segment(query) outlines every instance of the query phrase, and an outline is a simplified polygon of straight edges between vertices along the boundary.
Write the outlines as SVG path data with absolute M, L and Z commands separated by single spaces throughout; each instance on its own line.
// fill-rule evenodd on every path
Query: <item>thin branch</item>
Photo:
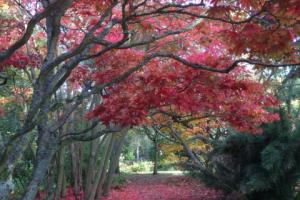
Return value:
M 238 25 L 251 22 L 254 18 L 260 15 L 264 12 L 266 11 L 266 4 L 264 4 L 260 10 L 246 19 L 245 20 L 235 21 L 231 19 L 227 19 L 205 15 L 202 15 L 190 12 L 183 10 L 185 8 L 199 6 L 203 6 L 203 2 L 199 4 L 189 4 L 185 5 L 175 4 L 171 4 L 163 6 L 153 11 L 139 14 L 134 14 L 128 17 L 132 18 L 139 17 L 140 17 L 158 14 L 160 15 L 171 14 L 185 15 L 201 19 L 204 19 L 216 21 L 220 21 L 224 23 L 235 24 L 233 25 Z M 175 10 L 165 10 L 170 8 L 179 8 Z
M 104 129 L 97 132 L 91 132 L 91 134 L 81 134 L 75 135 L 77 134 L 71 134 L 73 135 L 68 134 L 68 137 L 64 137 L 60 139 L 60 143 L 62 143 L 70 141 L 90 141 L 100 137 L 109 133 L 117 133 L 121 131 L 121 129 L 117 128 L 106 128 L 108 129 Z
M 50 14 L 52 10 L 53 10 L 64 1 L 62 0 L 58 0 L 51 4 L 40 13 L 34 15 L 30 20 L 27 25 L 27 27 L 22 37 L 7 49 L 3 51 L 0 52 L 0 63 L 2 62 L 9 57 L 18 49 L 24 45 L 29 39 L 33 33 L 33 31 L 35 27 L 39 22 Z
M 241 63 L 247 63 L 252 65 L 256 65 L 264 67 L 272 68 L 285 67 L 295 67 L 300 66 L 300 62 L 298 63 L 276 63 L 278 64 L 272 63 L 264 63 L 260 61 L 256 60 L 246 59 L 239 59 L 235 61 L 230 65 L 222 69 L 215 68 L 205 65 L 194 63 L 188 61 L 176 55 L 169 53 L 157 53 L 155 57 L 163 57 L 170 58 L 179 62 L 183 64 L 192 68 L 206 70 L 206 71 L 222 73 L 228 73 L 234 69 Z
M 60 141 L 63 141 L 69 138 L 83 136 L 81 135 L 85 134 L 90 131 L 97 127 L 98 123 L 99 125 L 99 120 L 94 121 L 88 128 L 86 128 L 83 130 L 77 132 L 73 132 L 67 133 L 63 135 L 62 134 L 59 138 Z

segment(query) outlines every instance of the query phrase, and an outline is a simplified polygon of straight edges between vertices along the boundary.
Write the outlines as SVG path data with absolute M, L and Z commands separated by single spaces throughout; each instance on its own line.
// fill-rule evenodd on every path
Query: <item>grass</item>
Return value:
M 129 174 L 152 174 L 153 172 L 153 163 L 150 161 L 136 161 L 134 162 L 120 162 L 120 170 L 122 173 Z M 170 174 L 179 175 L 184 174 L 184 172 L 174 165 L 175 164 L 161 164 L 158 169 L 158 173 L 163 174 Z
M 179 175 L 184 175 L 187 173 L 184 171 L 175 170 L 161 171 L 159 169 L 158 174 L 164 174 Z M 145 175 L 154 173 L 152 171 L 148 171 L 132 172 L 125 172 L 121 170 L 122 173 L 129 174 L 143 174 Z

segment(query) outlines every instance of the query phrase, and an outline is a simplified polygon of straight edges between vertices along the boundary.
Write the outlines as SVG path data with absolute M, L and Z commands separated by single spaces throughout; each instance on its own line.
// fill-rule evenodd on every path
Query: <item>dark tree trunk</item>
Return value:
M 120 156 L 117 157 L 116 165 L 115 174 L 120 174 Z
M 64 198 L 66 197 L 66 190 L 67 184 L 66 175 L 64 172 L 63 177 L 63 185 L 61 193 L 61 197 Z
M 157 138 L 155 138 L 154 143 L 154 162 L 153 171 L 153 175 L 157 175 L 158 173 L 158 167 L 159 151 Z
M 86 168 L 85 175 L 84 193 L 84 194 L 88 194 L 90 193 L 92 184 L 93 178 L 95 174 L 95 167 L 96 155 L 99 144 L 99 140 L 95 140 L 91 142 L 90 142 L 89 146 L 90 146 L 89 160 L 87 170 Z
M 55 199 L 57 199 L 59 200 L 62 195 L 63 186 L 64 176 L 64 147 L 61 147 L 61 148 L 58 155 L 57 168 L 57 181 L 56 186 Z
M 25 200 L 34 200 L 37 193 L 39 184 L 42 182 L 45 177 L 45 176 L 53 158 L 58 146 L 58 143 L 54 135 L 50 132 L 46 131 L 45 126 L 39 126 L 38 129 L 39 136 L 38 141 L 38 146 L 36 158 L 36 162 L 34 168 L 31 180 L 22 199 Z
M 80 152 L 79 145 L 77 144 L 71 144 L 70 148 L 72 161 L 72 168 L 73 186 L 74 194 L 76 199 L 77 199 L 80 191 L 81 190 L 82 182 L 81 168 L 80 163 Z

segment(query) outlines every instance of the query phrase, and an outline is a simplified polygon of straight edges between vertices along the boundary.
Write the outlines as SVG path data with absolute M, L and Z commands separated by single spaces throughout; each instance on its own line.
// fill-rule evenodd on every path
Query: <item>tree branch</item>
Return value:
M 64 1 L 62 0 L 58 0 L 48 6 L 40 13 L 34 15 L 29 22 L 28 21 L 27 27 L 22 37 L 7 49 L 3 51 L 0 52 L 0 63 L 2 62 L 13 54 L 14 52 L 25 44 L 26 44 L 29 39 L 33 33 L 33 31 L 35 27 L 40 21 L 46 17 L 59 5 Z

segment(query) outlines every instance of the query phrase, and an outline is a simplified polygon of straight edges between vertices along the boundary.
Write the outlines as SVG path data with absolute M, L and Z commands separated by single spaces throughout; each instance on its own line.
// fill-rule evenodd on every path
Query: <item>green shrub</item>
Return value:
M 295 189 L 296 183 L 300 176 L 300 128 L 296 127 L 292 131 L 289 121 L 282 113 L 281 121 L 262 126 L 264 131 L 262 135 L 238 134 L 233 134 L 229 136 L 222 142 L 214 144 L 214 150 L 208 154 L 207 171 L 201 174 L 201 178 L 208 184 L 217 188 L 221 189 L 229 194 L 241 194 L 246 198 L 250 200 L 290 200 L 296 198 Z
M 126 185 L 127 181 L 125 176 L 122 174 L 117 174 L 117 175 L 113 177 L 112 186 L 114 188 L 118 188 L 124 186 L 122 185 Z
M 122 162 L 120 163 L 120 167 L 121 171 L 128 173 L 133 172 L 135 173 L 140 172 L 151 172 L 153 169 L 153 163 L 149 161 L 138 161 L 136 162 Z
M 140 164 L 136 164 L 131 167 L 132 172 L 141 172 L 146 171 L 146 167 L 144 165 L 139 163 Z

